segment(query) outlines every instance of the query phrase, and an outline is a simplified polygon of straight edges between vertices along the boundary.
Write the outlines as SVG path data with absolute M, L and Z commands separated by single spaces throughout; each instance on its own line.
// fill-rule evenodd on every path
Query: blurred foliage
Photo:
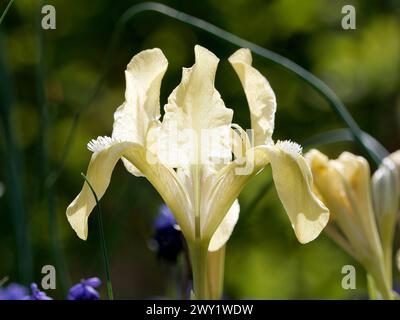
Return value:
M 43 177 L 43 140 L 47 147 L 48 175 L 60 166 L 62 153 L 75 112 L 83 111 L 65 165 L 53 189 L 60 241 L 71 283 L 94 275 L 104 279 L 95 216 L 90 219 L 89 237 L 86 243 L 77 238 L 65 219 L 65 209 L 84 183 L 79 173 L 86 169 L 90 156 L 85 144 L 97 135 L 111 134 L 114 110 L 123 102 L 125 86 L 123 71 L 132 56 L 141 50 L 153 47 L 161 47 L 169 61 L 169 68 L 163 82 L 161 97 L 161 105 L 180 80 L 181 68 L 193 64 L 193 46 L 198 43 L 208 48 L 222 59 L 215 83 L 227 106 L 235 110 L 234 121 L 249 129 L 249 115 L 245 97 L 238 80 L 226 59 L 236 48 L 213 37 L 156 13 L 142 13 L 128 23 L 112 61 L 105 83 L 91 106 L 86 105 L 95 84 L 100 76 L 111 34 L 120 15 L 137 1 L 84 1 L 50 0 L 45 3 L 55 5 L 57 16 L 57 29 L 44 31 L 44 71 L 46 103 L 46 117 L 42 117 L 37 98 L 37 82 L 38 46 L 37 23 L 40 1 L 18 0 L 13 5 L 0 28 L 0 56 L 11 79 L 0 85 L 13 95 L 10 118 L 16 149 L 21 158 L 17 176 L 23 187 L 23 205 L 26 210 L 34 261 L 34 280 L 40 282 L 42 265 L 57 264 L 51 251 L 52 239 L 49 230 L 48 194 Z M 288 57 L 322 78 L 343 100 L 362 129 L 376 137 L 391 151 L 399 148 L 400 100 L 400 3 L 395 0 L 346 1 L 312 0 L 303 1 L 287 0 L 178 1 L 162 1 L 177 9 L 204 19 L 237 35 Z M 273 186 L 255 207 L 249 208 L 241 217 L 227 248 L 225 296 L 235 298 L 356 298 L 365 296 L 365 281 L 362 269 L 324 234 L 308 245 L 300 245 L 296 240 Z M 114 172 L 110 186 L 102 201 L 115 297 L 123 299 L 162 296 L 170 285 L 168 280 L 173 270 L 157 261 L 155 253 L 149 250 L 148 242 L 152 234 L 152 220 L 162 200 L 145 179 L 127 175 L 120 163 Z M 343 126 L 320 96 L 290 73 L 255 56 L 254 64 L 270 81 L 279 101 L 274 139 L 285 138 L 300 142 L 317 133 Z M 0 181 L 4 187 L 4 195 L 0 194 L 0 278 L 7 275 L 14 281 L 22 281 L 18 274 L 16 244 L 10 200 L 11 186 L 7 184 L 6 156 L 9 152 L 4 125 L 1 121 Z M 246 208 L 270 178 L 270 171 L 266 170 L 247 186 L 240 198 L 242 209 Z M 357 269 L 357 291 L 346 291 L 341 288 L 341 267 L 346 264 L 355 264 Z M 352 3 L 357 9 L 357 29 L 345 31 L 341 27 L 341 7 Z M 334 157 L 345 149 L 360 153 L 351 143 L 339 143 L 321 148 Z M 4 10 L 8 1 L 0 0 L 0 12 Z M 59 287 L 56 292 L 52 296 L 63 297 Z M 101 294 L 105 297 L 105 285 Z

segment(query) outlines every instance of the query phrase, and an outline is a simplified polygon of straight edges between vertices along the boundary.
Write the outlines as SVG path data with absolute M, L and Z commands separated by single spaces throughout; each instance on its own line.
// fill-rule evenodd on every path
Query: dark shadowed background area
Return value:
M 49 264 L 57 266 L 58 289 L 47 293 L 54 297 L 63 298 L 61 279 L 66 279 L 68 285 L 90 276 L 104 277 L 95 215 L 91 215 L 88 241 L 79 240 L 67 222 L 64 210 L 80 190 L 83 180 L 80 173 L 85 172 L 91 155 L 86 146 L 88 141 L 98 136 L 111 134 L 114 110 L 123 102 L 125 89 L 124 70 L 133 55 L 144 49 L 160 47 L 170 62 L 161 90 L 161 106 L 165 103 L 169 94 L 180 81 L 182 67 L 190 67 L 194 61 L 193 46 L 199 44 L 211 49 L 221 60 L 215 83 L 226 105 L 234 110 L 234 121 L 244 128 L 250 128 L 248 107 L 239 81 L 226 59 L 238 48 L 209 34 L 154 12 L 141 13 L 127 23 L 116 50 L 105 62 L 106 54 L 117 20 L 135 1 L 83 1 L 51 0 L 44 2 L 56 8 L 56 30 L 40 30 L 37 20 L 42 18 L 40 1 L 15 0 L 0 28 L 0 104 L 0 279 L 8 275 L 10 282 L 41 282 L 41 266 Z M 400 2 L 395 0 L 355 1 L 297 0 L 238 0 L 226 1 L 205 0 L 201 1 L 161 1 L 169 6 L 206 20 L 243 38 L 288 57 L 325 81 L 341 98 L 362 129 L 376 137 L 390 152 L 400 148 L 399 130 L 400 118 Z M 225 296 L 232 298 L 332 299 L 359 298 L 366 296 L 364 270 L 324 234 L 310 244 L 302 245 L 298 243 L 274 188 L 266 188 L 271 175 L 269 167 L 254 179 L 240 196 L 241 216 L 227 247 L 225 287 Z M 152 223 L 162 200 L 145 178 L 137 178 L 128 174 L 121 163 L 115 168 L 110 187 L 101 201 L 115 296 L 121 299 L 173 296 L 176 269 L 160 262 L 149 248 L 149 240 L 153 234 Z M 345 126 L 316 92 L 288 71 L 254 55 L 254 66 L 268 78 L 277 96 L 278 106 L 274 139 L 289 139 L 301 143 L 316 134 Z M 355 5 L 357 15 L 357 30 L 343 30 L 341 26 L 341 9 L 346 4 Z M 342 290 L 342 265 L 353 264 L 357 270 L 357 290 Z M 351 141 L 320 146 L 325 153 L 335 157 L 345 150 L 364 155 Z M 80 113 L 67 157 L 63 152 L 76 113 Z M 98 79 L 104 75 L 104 81 L 94 99 L 88 103 Z M 0 0 L 0 13 L 9 1 Z M 109 72 L 103 74 L 104 63 L 109 64 Z M 102 297 L 106 296 L 104 284 L 101 288 Z

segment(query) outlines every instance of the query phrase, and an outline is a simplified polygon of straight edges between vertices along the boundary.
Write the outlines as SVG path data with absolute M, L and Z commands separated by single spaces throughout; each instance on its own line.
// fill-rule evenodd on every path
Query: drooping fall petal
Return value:
M 287 213 L 297 237 L 300 243 L 307 243 L 313 240 L 317 237 L 327 224 L 329 220 L 329 211 L 325 206 L 312 191 L 313 183 L 311 170 L 302 155 L 300 146 L 290 141 L 279 142 L 273 146 L 265 147 L 265 151 L 268 155 L 271 163 L 274 182 L 278 195 Z
M 109 184 L 112 172 L 118 160 L 123 157 L 142 172 L 159 193 L 165 202 L 171 209 L 174 213 L 176 219 L 186 237 L 190 238 L 193 227 L 189 217 L 186 212 L 191 210 L 187 195 L 174 171 L 158 162 L 153 164 L 148 163 L 146 150 L 140 145 L 129 142 L 115 142 L 109 137 L 109 144 L 104 143 L 97 149 L 92 149 L 93 153 L 86 176 L 99 199 L 103 196 Z M 67 217 L 72 227 L 81 239 L 86 240 L 87 236 L 87 222 L 90 214 L 96 204 L 92 193 L 87 184 L 85 183 L 80 193 L 70 205 L 67 209 Z M 91 147 L 95 147 L 97 142 L 92 142 Z
M 113 143 L 111 138 L 107 146 L 101 137 L 96 140 L 91 142 L 93 148 L 98 147 L 99 149 L 93 149 L 94 152 L 90 161 L 86 176 L 91 184 L 99 199 L 103 196 L 110 182 L 112 172 L 117 162 L 128 148 L 132 146 L 132 143 L 127 142 L 117 143 Z M 88 223 L 87 223 L 89 215 L 96 205 L 95 199 L 87 183 L 84 183 L 82 190 L 68 207 L 66 213 L 69 222 L 77 234 L 81 239 L 86 240 L 88 232 Z M 98 145 L 103 142 L 102 146 Z

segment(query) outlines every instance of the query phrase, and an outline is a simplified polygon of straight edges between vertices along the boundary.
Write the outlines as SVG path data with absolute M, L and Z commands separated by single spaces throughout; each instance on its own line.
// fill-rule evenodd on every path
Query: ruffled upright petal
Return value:
M 114 120 L 112 137 L 116 140 L 133 142 L 144 146 L 148 143 L 147 139 L 148 133 L 153 127 L 159 125 L 160 111 L 160 106 L 159 99 L 161 82 L 168 65 L 167 60 L 161 50 L 156 48 L 156 49 L 145 50 L 134 56 L 128 65 L 125 74 L 126 81 L 125 102 L 118 108 L 114 114 Z M 127 170 L 136 176 L 143 176 L 130 162 L 123 159 L 124 164 Z
M 254 144 L 255 146 L 272 143 L 272 135 L 274 128 L 275 113 L 277 104 L 275 95 L 267 79 L 257 70 L 252 65 L 252 58 L 250 50 L 242 48 L 236 51 L 229 59 L 240 80 L 246 95 L 249 106 L 251 119 L 251 125 L 254 132 Z
M 212 53 L 198 44 L 195 48 L 195 64 L 190 68 L 183 70 L 181 83 L 176 87 L 169 97 L 161 127 L 159 146 L 159 155 L 162 161 L 173 167 L 183 167 L 198 164 L 204 164 L 209 166 L 222 161 L 229 161 L 231 157 L 230 134 L 230 126 L 234 111 L 225 107 L 224 103 L 214 85 L 215 76 L 219 59 Z

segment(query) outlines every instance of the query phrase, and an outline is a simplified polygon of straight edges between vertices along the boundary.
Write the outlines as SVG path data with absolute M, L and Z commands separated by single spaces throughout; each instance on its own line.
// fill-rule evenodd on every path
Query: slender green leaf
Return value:
M 105 271 L 107 290 L 109 300 L 113 300 L 113 292 L 111 278 L 110 274 L 109 261 L 107 251 L 105 236 L 102 218 L 102 213 L 98 197 L 88 179 L 83 173 L 81 173 L 82 177 L 86 180 L 85 181 L 88 185 L 95 199 L 96 203 L 96 207 L 98 215 L 98 230 L 100 237 L 100 242 L 103 259 L 104 269 Z
M 302 145 L 305 147 L 316 147 L 337 142 L 350 141 L 354 141 L 354 137 L 348 128 L 343 128 L 321 133 L 313 136 L 303 141 Z M 361 137 L 364 144 L 377 155 L 382 159 L 388 156 L 389 152 L 373 137 L 366 132 L 362 132 Z
M 15 0 L 10 0 L 3 13 L 0 18 L 0 26 L 3 21 L 10 8 L 14 1 Z

